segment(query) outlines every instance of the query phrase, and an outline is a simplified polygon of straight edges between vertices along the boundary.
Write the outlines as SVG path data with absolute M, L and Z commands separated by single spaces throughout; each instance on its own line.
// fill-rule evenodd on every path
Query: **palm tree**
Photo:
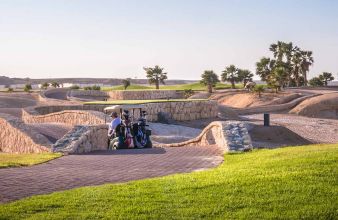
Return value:
M 60 87 L 59 83 L 54 81 L 51 83 L 51 86 L 55 88 Z
M 207 86 L 209 94 L 210 93 L 212 93 L 212 88 L 215 87 L 217 82 L 219 82 L 218 75 L 216 74 L 211 70 L 206 70 L 201 76 L 202 80 L 201 78 L 200 84 L 201 83 Z
M 49 85 L 49 83 L 45 82 L 41 85 L 42 90 L 43 89 L 47 89 Z
M 123 79 L 122 82 L 124 88 L 126 91 L 127 87 L 129 87 L 131 85 L 131 81 L 130 83 L 131 79 L 129 78 L 125 79 Z
M 314 62 L 312 55 L 312 51 L 301 51 L 301 66 L 300 64 L 302 74 L 304 78 L 304 83 L 306 87 L 307 84 L 307 73 L 309 70 L 309 68 Z
M 300 49 L 298 48 L 297 47 L 294 51 L 293 55 L 291 59 L 292 75 L 296 82 L 296 86 L 298 87 L 300 86 L 301 72 L 302 55 Z
M 330 81 L 334 80 L 334 76 L 333 78 L 332 73 L 327 72 L 323 72 L 320 76 L 319 74 L 319 79 L 323 82 L 325 86 L 327 86 L 329 81 Z
M 245 69 L 238 69 L 238 74 L 240 81 L 244 82 L 243 83 L 244 88 L 248 82 L 252 81 L 254 74 L 250 72 L 252 71 Z
M 147 77 L 150 84 L 155 84 L 157 90 L 158 88 L 159 90 L 159 85 L 160 83 L 165 84 L 164 80 L 168 79 L 167 78 L 167 73 L 163 72 L 163 68 L 161 68 L 157 65 L 153 68 L 149 67 L 145 67 L 143 68 L 146 72 L 147 75 L 145 76 Z
M 270 58 L 264 57 L 262 58 L 261 58 L 259 62 L 256 63 L 256 74 L 260 76 L 262 81 L 268 81 L 269 75 L 271 75 L 273 69 L 275 64 L 275 60 L 271 60 Z
M 254 88 L 254 92 L 257 92 L 259 96 L 260 97 L 261 97 L 261 93 L 264 92 L 265 89 L 263 85 L 256 85 Z
M 235 67 L 235 65 L 231 65 L 224 68 L 226 69 L 222 72 L 221 78 L 222 76 L 222 81 L 229 81 L 231 84 L 232 89 L 235 89 L 235 82 L 239 82 L 240 80 L 238 72 L 238 68 Z

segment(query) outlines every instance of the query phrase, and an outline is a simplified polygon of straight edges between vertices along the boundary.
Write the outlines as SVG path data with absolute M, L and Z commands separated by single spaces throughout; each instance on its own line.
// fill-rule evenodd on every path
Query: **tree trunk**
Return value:
M 247 83 L 247 80 L 244 80 L 243 83 L 244 89 Z
M 211 93 L 212 93 L 212 85 L 210 84 L 208 84 L 208 92 Z
M 307 86 L 308 85 L 307 78 L 307 73 L 305 73 L 304 76 L 304 86 Z
M 299 87 L 299 77 L 297 77 L 296 80 L 296 86 Z
M 231 85 L 232 89 L 235 89 L 235 84 L 234 80 L 231 80 Z
M 159 87 L 159 81 L 156 81 L 155 86 L 156 84 L 156 88 L 158 91 Z

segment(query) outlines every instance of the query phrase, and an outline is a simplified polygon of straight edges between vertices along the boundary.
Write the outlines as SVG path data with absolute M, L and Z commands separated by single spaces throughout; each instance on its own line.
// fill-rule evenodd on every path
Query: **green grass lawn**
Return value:
M 61 156 L 61 154 L 57 153 L 50 153 L 30 154 L 16 154 L 0 153 L 0 168 L 15 167 L 32 165 L 42 163 L 57 158 Z
M 198 82 L 194 83 L 187 84 L 173 85 L 160 85 L 160 89 L 163 90 L 178 90 L 178 91 L 182 90 L 191 89 L 195 91 L 202 91 L 206 90 L 206 86 Z M 155 86 L 153 85 L 149 86 L 133 84 L 126 89 L 128 90 L 155 90 Z M 106 87 L 100 88 L 104 91 L 123 90 L 124 90 L 124 88 L 121 84 L 120 86 L 108 87 Z M 230 84 L 221 83 L 217 83 L 215 88 L 216 90 L 221 89 L 227 89 L 232 88 Z M 243 84 L 236 84 L 236 88 L 243 88 Z
M 134 219 L 199 219 L 203 218 L 220 219 L 337 219 L 338 201 L 338 144 L 333 145 L 316 145 L 284 148 L 272 150 L 256 150 L 252 152 L 236 154 L 226 154 L 222 165 L 217 168 L 205 171 L 182 174 L 136 181 L 120 184 L 108 184 L 100 186 L 81 188 L 39 196 L 35 196 L 0 206 L 0 216 L 4 219 Z
M 151 103 L 170 102 L 183 102 L 202 101 L 207 101 L 207 99 L 168 99 L 170 100 L 164 99 L 155 99 L 153 100 L 119 100 L 105 101 L 101 101 L 85 102 L 84 105 L 95 105 L 99 104 L 106 105 L 115 105 L 132 104 L 144 104 Z

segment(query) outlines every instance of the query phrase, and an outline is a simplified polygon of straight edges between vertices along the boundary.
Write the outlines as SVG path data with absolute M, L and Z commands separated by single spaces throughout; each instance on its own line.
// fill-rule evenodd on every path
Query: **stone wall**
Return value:
M 174 90 L 151 90 L 135 91 L 127 90 L 125 91 L 121 90 L 119 91 L 109 91 L 108 94 L 110 100 L 142 100 L 163 99 L 177 99 L 184 98 L 183 92 L 178 92 Z
M 96 150 L 107 150 L 107 146 L 108 138 L 107 134 L 108 130 L 108 126 L 103 124 L 104 125 L 88 126 L 76 126 L 61 139 L 58 140 L 52 147 L 52 152 L 59 152 L 73 154 L 78 154 L 90 152 Z
M 46 114 L 47 115 L 34 115 L 23 109 L 22 114 L 22 120 L 26 123 L 49 123 L 54 122 L 63 123 L 71 125 L 89 125 L 100 124 L 104 123 L 104 113 L 99 112 L 95 111 L 88 111 L 70 110 L 66 110 L 58 112 Z
M 218 113 L 218 105 L 216 101 L 204 100 L 199 101 L 195 101 L 179 102 L 170 102 L 148 103 L 143 105 L 148 114 L 147 119 L 152 122 L 158 121 L 158 113 L 161 112 L 167 113 L 170 118 L 179 121 L 185 121 L 201 119 L 208 118 L 216 118 Z M 46 106 L 28 107 L 23 110 L 23 120 L 27 122 L 32 122 L 36 123 L 39 121 L 49 122 L 53 122 L 53 120 L 59 120 L 66 123 L 70 120 L 75 120 L 70 116 L 66 118 L 66 113 L 74 115 L 75 113 L 71 110 L 84 111 L 91 111 L 90 114 L 92 116 L 86 116 L 81 115 L 84 119 L 79 118 L 77 122 L 71 123 L 72 124 L 84 121 L 87 121 L 86 117 L 91 117 L 98 114 L 92 111 L 97 111 L 101 112 L 100 117 L 104 121 L 103 109 L 110 105 L 52 105 L 50 106 Z M 55 113 L 63 111 L 63 113 Z M 97 121 L 95 120 L 91 120 L 92 122 Z M 93 124 L 91 123 L 84 123 L 87 124 Z
M 239 152 L 251 150 L 253 148 L 251 140 L 245 123 L 237 121 L 217 121 L 209 124 L 197 137 L 187 141 L 171 144 L 163 144 L 159 143 L 156 147 L 170 147 L 211 146 L 220 147 L 225 152 Z M 56 142 L 52 147 L 52 151 L 73 154 L 85 153 L 96 150 L 106 150 L 108 138 L 107 135 L 108 125 L 97 125 L 95 126 L 76 126 L 61 139 Z
M 0 113 L 0 152 L 13 153 L 37 153 L 46 152 L 50 151 L 50 147 L 51 143 L 47 138 L 42 135 L 38 133 L 33 131 L 30 127 L 26 125 L 19 119 L 10 115 Z
M 143 91 L 135 90 L 123 90 L 111 91 L 107 92 L 94 90 L 71 90 L 68 94 L 69 98 L 75 97 L 81 97 L 82 99 L 86 97 L 86 96 L 91 97 L 104 97 L 108 99 L 109 100 L 140 100 L 161 99 L 177 99 L 184 98 L 184 96 L 183 92 L 178 92 L 174 90 L 141 90 Z
M 168 144 L 160 144 L 160 146 L 167 147 L 173 147 L 196 146 L 216 146 L 221 148 L 224 152 L 228 152 L 247 151 L 253 148 L 251 139 L 245 124 L 244 122 L 234 121 L 216 121 L 211 123 L 202 131 L 200 135 L 193 139 L 186 141 L 178 143 Z

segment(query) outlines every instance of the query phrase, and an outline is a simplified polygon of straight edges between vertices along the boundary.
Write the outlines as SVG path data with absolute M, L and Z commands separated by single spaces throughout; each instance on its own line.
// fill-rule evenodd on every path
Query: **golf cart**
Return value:
M 104 108 L 104 111 L 106 115 L 113 112 L 119 113 L 122 121 L 120 125 L 118 125 L 113 133 L 109 138 L 108 143 L 108 149 L 117 149 L 140 148 L 152 148 L 152 143 L 150 138 L 151 130 L 147 124 L 146 116 L 147 114 L 145 110 L 143 105 L 115 105 Z M 106 117 L 105 120 L 106 123 Z

